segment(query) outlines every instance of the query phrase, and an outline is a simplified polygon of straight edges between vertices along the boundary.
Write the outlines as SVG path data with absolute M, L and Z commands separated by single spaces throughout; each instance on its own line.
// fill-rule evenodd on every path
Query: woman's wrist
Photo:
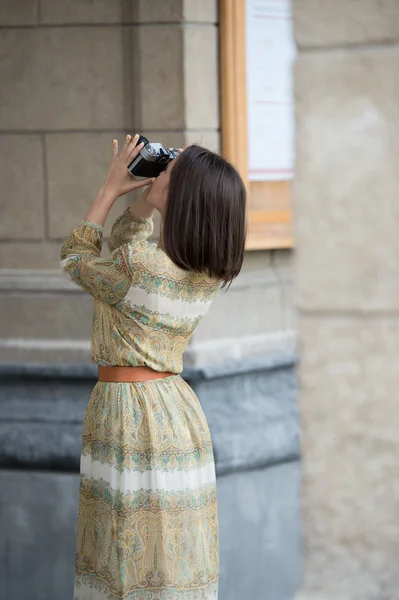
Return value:
M 147 201 L 147 194 L 148 196 L 147 190 L 137 198 L 129 207 L 128 211 L 131 216 L 139 217 L 144 218 L 152 218 L 154 213 L 154 207 L 150 205 Z
M 111 190 L 105 186 L 103 186 L 98 193 L 89 210 L 85 215 L 84 220 L 89 221 L 96 223 L 102 227 L 104 226 L 106 220 L 110 210 L 118 197 Z
M 113 190 L 104 185 L 104 186 L 101 187 L 97 196 L 97 200 L 102 202 L 102 203 L 111 205 L 112 206 L 118 198 L 119 197 L 117 193 Z

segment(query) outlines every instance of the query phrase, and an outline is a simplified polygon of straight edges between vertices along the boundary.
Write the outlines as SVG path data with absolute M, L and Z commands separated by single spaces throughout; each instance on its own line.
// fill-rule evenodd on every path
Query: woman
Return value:
M 198 398 L 181 376 L 183 352 L 196 326 L 219 290 L 237 276 L 242 266 L 245 237 L 245 187 L 236 170 L 221 157 L 201 147 L 191 146 L 179 155 L 156 180 L 134 181 L 126 167 L 141 149 L 136 137 L 127 136 L 121 153 L 114 139 L 112 164 L 106 181 L 84 219 L 70 234 L 61 249 L 61 266 L 73 281 L 95 298 L 91 351 L 91 360 L 99 366 L 99 380 L 94 387 L 86 412 L 83 429 L 75 589 L 75 600 L 121 599 L 126 600 L 213 600 L 217 598 L 219 567 L 219 538 L 215 468 L 211 434 Z M 142 186 L 148 186 L 144 193 L 115 220 L 108 243 L 110 255 L 101 259 L 103 227 L 110 209 L 118 197 Z M 161 238 L 158 245 L 147 241 L 153 230 L 154 208 L 162 214 Z

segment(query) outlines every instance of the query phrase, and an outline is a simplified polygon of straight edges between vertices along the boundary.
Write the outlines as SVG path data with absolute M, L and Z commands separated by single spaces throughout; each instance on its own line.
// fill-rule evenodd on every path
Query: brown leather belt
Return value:
M 176 373 L 168 372 L 160 372 L 145 366 L 106 366 L 98 365 L 98 380 L 105 382 L 133 382 L 146 381 L 155 379 L 164 378 L 176 375 Z

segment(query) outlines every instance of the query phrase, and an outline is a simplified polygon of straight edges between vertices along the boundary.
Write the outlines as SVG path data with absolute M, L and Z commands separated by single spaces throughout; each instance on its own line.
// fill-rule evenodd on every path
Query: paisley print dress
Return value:
M 94 309 L 90 359 L 98 365 L 145 366 L 174 373 L 167 378 L 135 383 L 97 382 L 93 388 L 84 419 L 82 442 L 77 549 L 74 600 L 217 600 L 219 568 L 219 538 L 215 468 L 211 433 L 197 396 L 180 375 L 183 368 L 183 353 L 195 328 L 220 288 L 220 282 L 203 274 L 189 272 L 178 268 L 158 246 L 148 241 L 153 229 L 153 219 L 133 217 L 127 208 L 114 222 L 108 242 L 109 256 L 101 257 L 103 229 L 99 224 L 84 220 L 69 234 L 61 249 L 61 268 L 69 278 L 94 297 Z

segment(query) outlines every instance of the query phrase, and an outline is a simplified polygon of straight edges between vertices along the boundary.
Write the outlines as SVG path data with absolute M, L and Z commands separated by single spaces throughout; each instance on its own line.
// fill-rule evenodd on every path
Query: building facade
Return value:
M 83 414 L 97 373 L 89 360 L 92 300 L 60 275 L 59 254 L 63 239 L 84 216 L 107 172 L 112 138 L 138 132 L 167 145 L 180 147 L 195 142 L 220 151 L 220 93 L 218 4 L 217 0 L 0 0 L 0 180 L 0 320 L 0 499 L 0 596 L 10 600 L 72 597 L 80 439 Z M 213 435 L 218 480 L 221 545 L 220 599 L 233 600 L 249 596 L 254 600 L 288 600 L 299 586 L 298 453 L 298 427 L 294 370 L 295 329 L 291 250 L 247 251 L 242 273 L 227 292 L 222 291 L 186 349 L 184 375 L 198 394 Z M 112 210 L 105 231 L 106 236 L 114 219 L 133 199 L 121 198 Z
M 36 0 L 17 3 L 3 0 L 0 9 L 2 43 L 0 136 L 2 192 L 0 230 L 0 290 L 3 315 L 7 314 L 0 336 L 0 357 L 2 361 L 73 362 L 88 361 L 92 302 L 59 275 L 59 247 L 65 236 L 83 217 L 107 173 L 112 138 L 139 131 L 156 141 L 179 148 L 195 141 L 214 150 L 220 150 L 218 8 L 216 0 L 115 0 L 73 1 Z M 186 365 L 202 365 L 269 352 L 292 350 L 294 325 L 291 270 L 292 252 L 287 251 L 247 252 L 242 275 L 226 294 L 221 295 L 196 331 L 186 354 Z M 105 231 L 107 235 L 113 221 L 132 199 L 122 197 L 112 209 Z M 245 308 L 246 319 L 235 318 Z

